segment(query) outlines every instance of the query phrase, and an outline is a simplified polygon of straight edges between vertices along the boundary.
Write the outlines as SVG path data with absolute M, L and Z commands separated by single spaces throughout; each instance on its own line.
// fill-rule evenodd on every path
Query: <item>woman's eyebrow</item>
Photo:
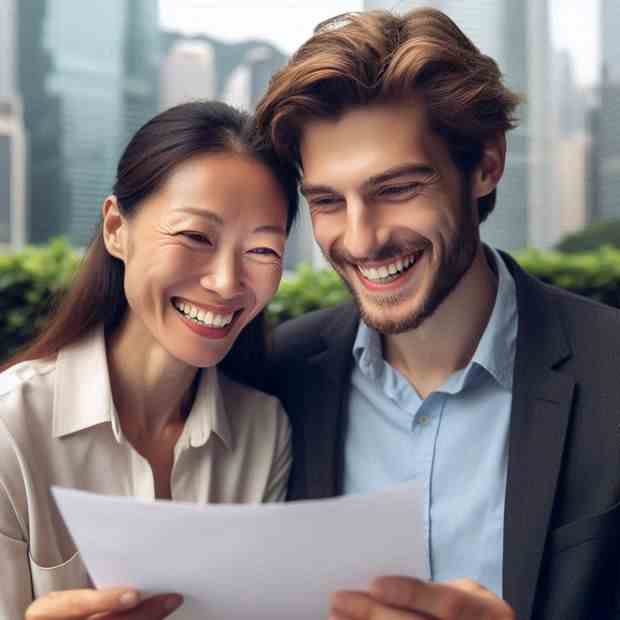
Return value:
M 253 233 L 271 233 L 281 235 L 286 237 L 286 231 L 283 226 L 275 225 L 261 225 L 254 229 Z
M 177 213 L 188 213 L 198 215 L 219 226 L 224 226 L 225 222 L 221 216 L 204 208 L 189 206 L 184 206 L 174 211 Z M 286 236 L 286 232 L 285 227 L 274 224 L 267 224 L 259 226 L 254 229 L 253 233 L 272 233 L 284 236 Z
M 179 213 L 188 213 L 196 215 L 203 217 L 211 222 L 220 226 L 224 226 L 224 220 L 217 214 L 207 209 L 203 208 L 189 206 L 181 207 L 174 212 Z

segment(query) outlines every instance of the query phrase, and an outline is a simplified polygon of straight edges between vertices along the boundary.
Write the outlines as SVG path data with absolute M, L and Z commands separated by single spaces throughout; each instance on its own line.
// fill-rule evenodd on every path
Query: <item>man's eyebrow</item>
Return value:
M 178 209 L 176 212 L 190 213 L 202 217 L 219 226 L 224 226 L 225 223 L 221 216 L 207 209 L 189 206 L 185 206 Z M 286 237 L 286 230 L 283 226 L 272 224 L 257 226 L 252 233 L 271 233 L 281 235 Z
M 436 174 L 436 170 L 432 167 L 426 164 L 402 164 L 389 169 L 379 174 L 372 176 L 363 183 L 363 188 L 366 189 L 403 176 L 416 175 L 422 175 L 427 176 Z M 339 193 L 335 189 L 327 185 L 318 185 L 301 183 L 300 191 L 305 197 L 318 194 Z
M 316 185 L 301 183 L 300 188 L 300 192 L 303 196 L 307 197 L 311 195 L 330 193 L 335 193 L 334 189 L 326 185 Z
M 363 184 L 366 188 L 390 181 L 403 176 L 417 175 L 420 176 L 428 176 L 436 174 L 436 170 L 432 167 L 426 164 L 403 164 L 389 169 L 377 175 L 371 177 Z

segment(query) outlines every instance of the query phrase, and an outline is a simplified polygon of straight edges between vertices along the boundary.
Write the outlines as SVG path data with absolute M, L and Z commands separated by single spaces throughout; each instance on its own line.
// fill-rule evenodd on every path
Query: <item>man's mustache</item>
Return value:
M 389 242 L 377 248 L 370 254 L 363 256 L 356 256 L 347 251 L 342 245 L 337 245 L 332 248 L 330 253 L 330 257 L 333 262 L 340 263 L 348 263 L 353 265 L 364 264 L 371 261 L 385 261 L 411 255 L 424 250 L 430 243 L 426 240 L 421 240 L 414 243 L 401 243 Z

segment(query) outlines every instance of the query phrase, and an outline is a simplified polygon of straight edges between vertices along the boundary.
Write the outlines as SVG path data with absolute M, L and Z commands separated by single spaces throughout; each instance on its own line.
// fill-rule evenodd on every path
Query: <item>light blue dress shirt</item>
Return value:
M 355 360 L 348 411 L 348 424 L 345 447 L 344 493 L 361 493 L 413 479 L 422 481 L 424 489 L 425 537 L 430 575 L 437 581 L 466 577 L 476 580 L 500 596 L 502 592 L 503 526 L 508 450 L 508 438 L 517 329 L 517 302 L 514 282 L 500 255 L 488 248 L 494 260 L 498 277 L 498 289 L 492 313 L 472 359 L 466 368 L 454 372 L 443 385 L 423 400 L 405 377 L 383 359 L 381 336 L 361 321 L 352 352 Z

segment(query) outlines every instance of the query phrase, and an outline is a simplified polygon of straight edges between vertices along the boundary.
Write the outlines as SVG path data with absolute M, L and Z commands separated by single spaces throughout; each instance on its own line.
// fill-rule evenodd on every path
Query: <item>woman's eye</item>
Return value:
M 209 238 L 205 235 L 201 233 L 193 231 L 185 231 L 179 234 L 193 242 L 205 244 L 210 244 Z
M 280 255 L 276 251 L 271 248 L 267 247 L 258 247 L 250 250 L 251 253 L 256 255 L 268 257 L 280 258 Z

